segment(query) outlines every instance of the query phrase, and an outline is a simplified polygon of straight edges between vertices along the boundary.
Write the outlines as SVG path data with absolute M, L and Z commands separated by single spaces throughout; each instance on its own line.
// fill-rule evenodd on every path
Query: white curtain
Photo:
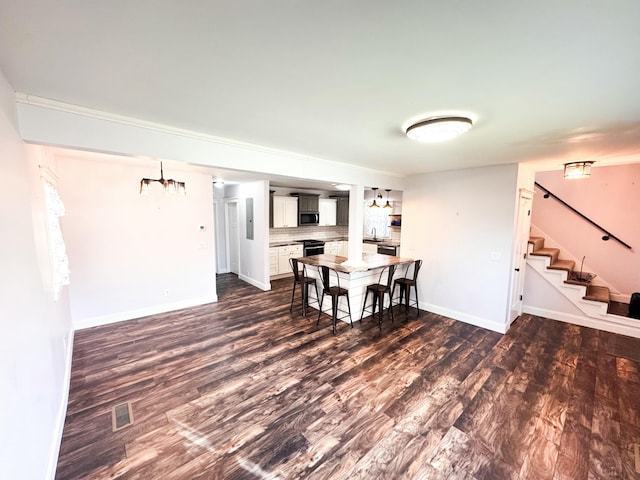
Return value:
M 65 212 L 64 205 L 55 185 L 43 178 L 45 188 L 48 228 L 51 254 L 53 281 L 54 297 L 57 301 L 62 286 L 70 284 L 70 270 L 63 237 L 59 222 L 59 217 L 64 216 Z
M 369 208 L 370 202 L 365 202 L 364 215 L 364 236 L 380 238 L 390 238 L 390 220 L 389 213 L 393 210 L 391 209 L 382 208 L 382 204 L 379 208 Z

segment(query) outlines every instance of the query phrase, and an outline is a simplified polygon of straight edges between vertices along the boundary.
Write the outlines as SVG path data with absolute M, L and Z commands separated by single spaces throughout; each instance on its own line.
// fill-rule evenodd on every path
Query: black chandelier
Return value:
M 140 182 L 140 194 L 147 194 L 151 193 L 151 185 L 153 182 L 157 182 L 161 184 L 168 195 L 176 194 L 180 194 L 185 195 L 186 193 L 185 182 L 176 181 L 172 179 L 164 179 L 163 172 L 163 167 L 162 162 L 160 162 L 161 170 L 161 174 L 159 179 L 155 179 L 143 178 Z

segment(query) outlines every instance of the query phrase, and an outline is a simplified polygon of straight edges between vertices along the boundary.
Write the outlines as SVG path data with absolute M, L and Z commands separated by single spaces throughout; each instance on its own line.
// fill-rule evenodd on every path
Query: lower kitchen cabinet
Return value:
M 340 255 L 341 245 L 339 245 L 343 242 L 337 241 L 333 241 L 329 242 L 325 242 L 324 248 L 324 252 L 327 254 Z
M 297 258 L 303 256 L 303 245 L 287 245 L 283 246 L 277 247 L 278 251 L 278 269 L 277 274 L 282 274 L 291 273 L 291 268 L 289 264 L 289 258 Z
M 269 272 L 270 276 L 277 275 L 278 273 L 278 247 L 272 247 L 270 248 L 269 249 Z

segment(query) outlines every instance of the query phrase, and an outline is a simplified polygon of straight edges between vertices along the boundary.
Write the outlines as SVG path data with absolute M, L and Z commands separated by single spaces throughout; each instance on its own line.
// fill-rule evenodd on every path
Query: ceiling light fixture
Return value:
M 148 195 L 151 191 L 151 185 L 153 182 L 157 182 L 161 184 L 167 194 L 174 194 L 178 193 L 184 195 L 186 194 L 185 182 L 181 182 L 171 179 L 165 180 L 163 174 L 163 166 L 161 160 L 160 164 L 161 168 L 161 175 L 159 179 L 153 179 L 143 178 L 140 182 L 140 194 Z
M 439 142 L 452 139 L 468 131 L 472 126 L 472 120 L 466 117 L 454 116 L 448 116 L 446 117 L 437 117 L 424 120 L 409 126 L 406 131 L 406 135 L 412 139 L 421 142 Z
M 376 187 L 372 187 L 373 193 L 373 201 L 371 205 L 368 207 L 373 208 L 379 208 L 379 206 L 376 202 L 376 198 L 378 197 L 377 192 L 378 188 Z
M 591 166 L 594 162 L 592 161 L 582 161 L 578 162 L 571 162 L 564 165 L 564 179 L 574 179 L 587 178 L 590 176 Z
M 345 191 L 350 190 L 351 186 L 352 185 L 344 184 L 335 184 L 332 186 L 338 190 Z
M 391 189 L 385 189 L 385 190 L 387 193 L 387 198 L 386 203 L 383 208 L 387 209 L 391 209 L 392 207 L 392 206 L 389 202 L 389 191 L 390 193 Z

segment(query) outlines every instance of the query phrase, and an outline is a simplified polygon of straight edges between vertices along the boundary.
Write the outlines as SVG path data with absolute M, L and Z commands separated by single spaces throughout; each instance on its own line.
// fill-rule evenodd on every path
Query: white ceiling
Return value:
M 316 2 L 272 0 L 172 1 L 0 0 L 0 67 L 16 91 L 232 139 L 403 174 L 526 161 L 544 161 L 551 167 L 576 159 L 623 163 L 640 160 L 640 2 L 634 0 L 587 2 L 575 0 L 525 2 L 515 1 L 397 1 L 361 0 Z M 421 145 L 403 136 L 403 127 L 409 119 L 438 112 L 470 114 L 476 123 L 471 131 L 452 142 Z

